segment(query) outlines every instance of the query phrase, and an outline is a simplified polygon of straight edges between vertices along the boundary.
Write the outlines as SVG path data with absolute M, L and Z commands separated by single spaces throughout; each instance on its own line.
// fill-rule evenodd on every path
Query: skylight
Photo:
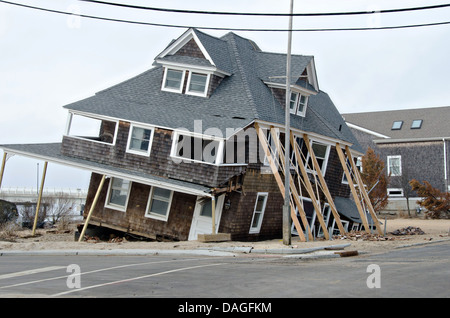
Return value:
M 411 127 L 411 129 L 420 129 L 422 124 L 422 120 L 420 119 L 416 120 L 413 120 Z
M 404 121 L 394 121 L 391 129 L 394 130 L 400 130 L 402 126 L 403 122 Z

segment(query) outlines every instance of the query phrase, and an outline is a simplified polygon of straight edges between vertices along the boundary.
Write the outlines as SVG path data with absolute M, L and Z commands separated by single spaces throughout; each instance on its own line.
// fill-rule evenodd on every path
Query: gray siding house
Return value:
M 398 204 L 405 201 L 405 196 L 411 197 L 411 206 L 415 208 L 416 194 L 411 191 L 408 182 L 413 179 L 423 182 L 428 181 L 434 187 L 444 192 L 450 190 L 449 180 L 450 164 L 450 107 L 436 107 L 390 111 L 384 111 L 343 114 L 344 119 L 365 151 L 370 147 L 385 161 L 386 173 L 392 175 L 388 189 L 391 204 L 389 210 L 404 209 L 404 204 Z
M 199 234 L 226 233 L 234 240 L 258 240 L 281 237 L 282 223 L 282 207 L 284 202 L 283 165 L 285 154 L 291 157 L 291 201 L 292 232 L 303 240 L 364 227 L 368 232 L 370 224 L 377 226 L 369 207 L 362 207 L 353 183 L 342 182 L 344 173 L 350 178 L 358 178 L 352 167 L 354 158 L 362 154 L 362 149 L 327 94 L 319 89 L 313 56 L 292 55 L 292 73 L 290 103 L 286 105 L 286 55 L 261 51 L 253 41 L 231 33 L 217 38 L 194 29 L 189 29 L 178 38 L 171 41 L 154 60 L 154 67 L 128 80 L 64 107 L 68 112 L 67 128 L 60 143 L 48 144 L 1 145 L 5 152 L 63 164 L 91 171 L 92 175 L 85 205 L 85 224 L 111 228 L 156 239 L 195 240 Z M 290 138 L 292 147 L 289 154 L 284 153 L 284 121 L 286 106 L 290 109 Z

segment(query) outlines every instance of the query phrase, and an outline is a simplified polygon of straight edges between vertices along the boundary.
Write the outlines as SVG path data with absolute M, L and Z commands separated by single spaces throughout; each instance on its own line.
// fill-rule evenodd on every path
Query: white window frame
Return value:
M 323 164 L 320 170 L 322 174 L 324 177 L 327 169 L 329 155 L 331 147 L 329 144 L 319 141 L 311 139 L 310 142 L 310 147 L 313 152 L 313 145 L 314 143 L 322 145 L 327 147 L 325 154 L 325 156 L 323 159 Z M 314 169 L 314 171 L 310 169 L 309 169 L 308 165 L 310 157 L 310 152 L 308 151 L 306 158 L 305 165 L 305 169 L 310 173 L 316 173 Z M 316 159 L 318 158 L 316 154 L 315 153 Z M 322 159 L 321 156 L 320 159 Z
M 194 135 L 191 133 L 186 133 L 174 131 L 173 136 L 172 146 L 170 156 L 177 162 L 195 162 L 213 165 L 218 165 L 222 164 L 223 160 L 224 146 L 225 142 L 223 139 L 219 139 L 204 135 Z M 205 140 L 209 140 L 219 142 L 216 155 L 214 162 L 210 162 L 202 160 L 195 159 L 184 157 L 177 155 L 178 143 L 179 136 L 183 136 Z M 203 158 L 203 152 L 202 155 Z
M 159 187 L 152 186 L 150 190 L 149 196 L 145 212 L 145 217 L 163 221 L 167 221 L 168 219 L 171 207 L 173 196 L 174 191 L 169 189 L 170 195 L 168 199 L 160 197 L 156 197 L 157 200 L 163 201 L 168 203 L 167 209 L 165 215 L 160 214 L 152 212 L 150 210 L 153 199 L 155 198 L 154 193 L 154 189 Z M 168 190 L 163 188 L 160 189 Z
M 95 143 L 98 143 L 106 145 L 115 146 L 116 142 L 119 125 L 119 121 L 113 119 L 93 116 L 89 114 L 79 113 L 81 112 L 75 112 L 69 111 L 67 120 L 65 130 L 64 136 L 68 137 L 87 141 Z M 72 134 L 71 131 L 74 116 L 83 117 L 87 119 L 102 121 L 106 121 L 115 123 L 115 128 L 112 142 L 107 142 L 84 137 Z
M 210 73 L 200 72 L 189 70 L 188 81 L 187 80 L 186 90 L 186 94 L 188 95 L 192 95 L 197 96 L 206 97 L 208 92 L 210 79 L 211 74 Z M 193 91 L 190 90 L 190 87 L 192 75 L 193 73 L 206 76 L 205 88 L 203 92 Z
M 290 102 L 292 101 L 292 94 L 294 94 L 296 95 L 293 109 L 290 108 L 290 104 L 289 102 L 290 113 L 293 114 L 304 117 L 305 115 L 308 102 L 308 96 L 303 94 L 299 92 L 293 91 L 291 89 L 291 93 Z M 305 101 L 303 105 L 303 111 L 299 111 L 299 108 L 302 95 L 305 99 Z
M 145 156 L 149 156 L 150 155 L 151 151 L 155 128 L 143 125 L 134 124 L 130 124 L 126 152 L 129 153 Z M 133 149 L 130 148 L 132 139 L 132 133 L 134 128 L 139 128 L 149 130 L 151 130 L 150 138 L 149 139 L 149 143 L 147 151 L 141 151 Z
M 113 181 L 115 178 L 111 177 L 109 181 L 108 191 L 107 194 L 105 203 L 105 207 L 123 212 L 126 212 L 130 195 L 132 183 L 132 181 L 127 180 L 120 178 L 116 178 L 117 179 L 121 179 L 129 182 L 128 185 L 126 201 L 124 206 L 119 205 L 114 203 L 111 203 L 110 197 L 112 193 Z M 123 189 L 125 188 L 120 188 Z
M 387 156 L 387 171 L 388 175 L 395 176 L 401 176 L 402 174 L 402 168 L 401 155 L 396 155 L 394 156 Z M 391 168 L 391 160 L 393 159 L 398 159 L 399 161 L 399 173 L 397 174 L 392 173 Z
M 257 195 L 254 207 L 252 218 L 250 225 L 250 228 L 249 233 L 252 234 L 256 234 L 260 232 L 261 227 L 266 207 L 268 198 L 268 192 L 258 192 Z M 260 195 L 264 197 L 264 203 L 263 201 L 262 211 L 256 211 L 257 206 Z M 258 212 L 259 214 L 258 224 L 257 224 L 254 228 L 253 223 L 255 216 Z
M 403 197 L 404 195 L 403 189 L 401 188 L 387 188 L 387 193 L 389 197 Z M 399 192 L 398 194 L 396 193 L 392 194 L 392 192 Z
M 185 69 L 173 67 L 164 67 L 164 73 L 163 77 L 162 86 L 161 90 L 164 91 L 179 93 L 182 93 L 183 88 L 185 79 L 186 71 Z M 169 87 L 166 87 L 166 84 L 167 74 L 169 70 L 180 71 L 182 72 L 181 82 L 180 83 L 180 87 L 177 89 Z

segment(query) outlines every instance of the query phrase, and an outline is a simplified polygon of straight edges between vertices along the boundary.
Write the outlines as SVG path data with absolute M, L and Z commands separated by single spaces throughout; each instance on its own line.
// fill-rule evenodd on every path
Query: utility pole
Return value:
M 291 245 L 291 228 L 290 205 L 290 155 L 289 157 L 290 149 L 290 102 L 291 88 L 290 90 L 291 82 L 291 50 L 292 38 L 293 0 L 290 0 L 290 13 L 289 20 L 288 43 L 287 53 L 286 72 L 286 80 L 285 125 L 285 186 L 285 190 L 283 210 L 283 244 L 287 245 Z

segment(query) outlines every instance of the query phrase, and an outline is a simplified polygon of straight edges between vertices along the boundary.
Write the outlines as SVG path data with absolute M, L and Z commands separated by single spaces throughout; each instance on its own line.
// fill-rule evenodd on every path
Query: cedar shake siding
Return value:
M 107 179 L 104 184 L 98 202 L 91 218 L 95 224 L 120 230 L 128 233 L 132 233 L 156 239 L 161 238 L 176 240 L 187 240 L 193 215 L 196 200 L 196 196 L 185 194 L 174 191 L 167 222 L 147 217 L 145 215 L 146 210 L 151 188 L 150 186 L 132 182 L 126 212 L 121 211 L 105 207 L 110 179 Z M 92 203 L 100 182 L 101 176 L 98 174 L 92 173 L 89 191 L 86 199 L 85 214 L 90 210 Z
M 204 185 L 211 187 L 217 187 L 226 183 L 231 177 L 242 174 L 245 170 L 245 166 L 219 166 L 203 163 L 181 162 L 177 163 L 170 157 L 170 153 L 172 145 L 172 131 L 158 128 L 155 129 L 149 157 L 126 152 L 130 123 L 122 121 L 120 121 L 115 145 L 105 144 L 68 136 L 63 137 L 61 154 L 69 156 L 109 165 L 119 168 L 124 168 L 167 178 L 174 178 L 193 183 Z

